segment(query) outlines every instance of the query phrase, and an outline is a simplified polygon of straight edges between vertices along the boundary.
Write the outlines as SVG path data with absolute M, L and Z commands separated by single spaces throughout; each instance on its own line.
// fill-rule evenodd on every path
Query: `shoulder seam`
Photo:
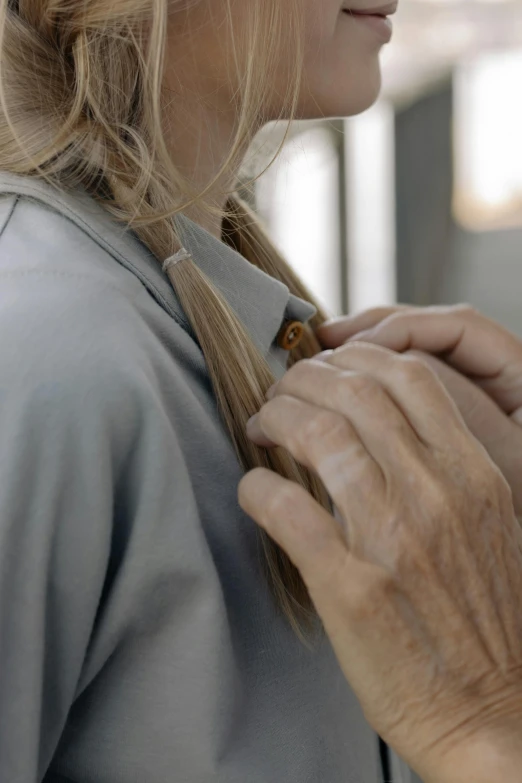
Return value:
M 81 280 L 90 283 L 95 287 L 100 288 L 104 291 L 111 289 L 122 295 L 124 299 L 129 300 L 129 298 L 123 290 L 117 286 L 110 283 L 103 282 L 95 277 L 90 275 L 66 271 L 48 269 L 44 270 L 36 269 L 27 269 L 23 270 L 0 270 L 0 279 L 32 277 L 36 278 L 40 277 L 59 278 L 69 280 Z M 145 287 L 140 285 L 137 295 L 130 300 L 134 302 L 135 298 L 141 294 Z M 186 331 L 177 319 L 173 319 L 177 326 Z
M 87 281 L 96 286 L 104 288 L 110 288 L 125 296 L 125 291 L 112 283 L 106 283 L 99 280 L 95 277 L 90 275 L 60 270 L 47 269 L 43 270 L 40 269 L 0 270 L 0 279 L 14 277 L 52 277 Z
M 19 195 L 12 195 L 12 202 L 9 210 L 3 223 L 0 227 L 0 238 L 1 238 L 12 217 L 13 214 L 19 199 Z
M 64 219 L 85 235 L 88 239 L 114 259 L 118 259 L 119 254 L 109 241 L 101 237 L 97 231 L 91 226 L 87 227 L 82 217 L 67 209 L 67 213 L 58 209 L 54 203 L 49 204 L 37 196 L 25 195 L 26 200 L 43 208 L 48 207 L 56 215 Z M 109 287 L 125 296 L 125 292 L 117 286 L 109 284 L 104 285 L 94 277 L 74 273 L 49 270 L 19 270 L 4 271 L 0 270 L 0 277 L 29 276 L 52 276 L 65 278 L 89 280 L 94 284 L 104 287 Z M 150 283 L 166 311 L 177 325 L 190 336 L 187 326 L 179 317 L 166 301 L 156 287 Z M 24 197 L 19 194 L 12 194 L 13 202 L 5 221 L 0 227 L 0 240 L 12 217 L 17 206 Z M 138 274 L 134 274 L 142 290 L 147 291 L 147 288 Z M 126 257 L 126 262 L 137 272 L 136 266 Z M 100 242 L 95 241 L 94 236 L 98 238 Z M 74 220 L 70 214 L 74 214 Z
M 106 250 L 113 258 L 118 259 L 121 255 L 106 238 L 100 236 L 94 227 L 88 226 L 82 216 L 75 212 L 67 205 L 60 205 L 58 200 L 49 195 L 49 201 L 44 201 L 39 194 L 36 188 L 32 188 L 30 184 L 26 184 L 25 187 L 27 199 L 45 208 L 45 206 L 50 207 L 54 213 L 66 219 L 75 226 L 100 247 Z M 187 326 L 169 304 L 162 295 L 155 285 L 149 281 L 151 287 L 160 301 L 165 309 L 184 331 L 188 332 Z M 137 272 L 138 271 L 134 263 L 129 259 L 125 257 L 125 261 L 135 270 L 135 275 L 144 287 L 146 287 Z M 13 211 L 20 197 L 19 194 L 13 207 Z M 94 236 L 100 241 L 95 242 Z

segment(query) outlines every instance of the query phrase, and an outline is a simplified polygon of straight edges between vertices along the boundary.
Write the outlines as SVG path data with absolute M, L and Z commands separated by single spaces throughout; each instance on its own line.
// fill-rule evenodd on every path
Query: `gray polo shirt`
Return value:
M 41 182 L 0 175 L 0 783 L 315 783 L 378 783 L 377 741 L 340 671 L 327 639 L 309 651 L 299 642 L 276 609 L 263 577 L 256 526 L 239 508 L 235 494 L 242 472 L 219 416 L 202 354 L 174 293 L 157 260 L 86 195 L 62 195 Z M 184 219 L 185 241 L 195 260 L 225 295 L 279 377 L 285 370 L 286 353 L 273 344 L 284 317 L 306 320 L 314 309 L 191 222 Z

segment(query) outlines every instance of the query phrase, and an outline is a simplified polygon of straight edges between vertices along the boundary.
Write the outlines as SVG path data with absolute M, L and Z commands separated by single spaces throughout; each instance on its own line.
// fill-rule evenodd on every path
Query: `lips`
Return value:
M 386 18 L 396 13 L 398 6 L 398 1 L 371 7 L 360 6 L 355 2 L 351 5 L 344 5 L 342 9 L 344 12 L 356 16 L 375 16 L 383 18 Z

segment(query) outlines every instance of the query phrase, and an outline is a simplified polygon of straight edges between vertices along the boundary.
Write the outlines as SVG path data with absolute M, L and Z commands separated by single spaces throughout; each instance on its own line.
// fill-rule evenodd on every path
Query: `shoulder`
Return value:
M 22 362 L 29 358 L 55 372 L 60 362 L 66 361 L 68 366 L 81 370 L 85 363 L 89 366 L 107 358 L 116 359 L 115 340 L 124 351 L 130 341 L 124 325 L 135 316 L 133 301 L 136 291 L 124 286 L 112 285 L 95 267 L 89 268 L 87 261 L 94 248 L 82 248 L 80 231 L 71 237 L 56 215 L 37 205 L 15 206 L 0 236 L 0 350 L 5 360 L 11 353 Z M 31 222 L 25 219 L 19 224 L 19 211 L 34 206 Z M 41 226 L 35 221 L 35 217 L 42 221 Z M 42 231 L 45 220 L 46 232 Z
M 0 362 L 4 369 L 0 376 L 0 386 L 15 393 L 18 387 L 40 389 L 46 384 L 75 411 L 77 397 L 89 389 L 89 400 L 97 400 L 97 410 L 115 410 L 114 421 L 122 415 L 120 400 L 129 399 L 151 420 L 152 412 L 171 398 L 175 384 L 186 385 L 187 376 L 197 373 L 199 383 L 206 371 L 198 345 L 177 318 L 172 303 L 175 297 L 169 282 L 163 280 L 156 261 L 148 256 L 131 238 L 91 201 L 68 200 L 66 205 L 53 206 L 51 197 L 46 190 L 45 201 L 23 195 L 0 195 Z
M 77 281 L 77 287 L 81 289 L 81 282 L 91 286 L 109 286 L 128 297 L 135 296 L 140 289 L 140 281 L 121 266 L 112 260 L 104 248 L 64 213 L 41 200 L 37 200 L 18 195 L 0 194 L 0 276 L 2 280 L 33 276 L 46 277 L 64 281 Z
M 78 418 L 79 411 L 86 426 L 95 419 L 110 421 L 112 428 L 122 421 L 128 423 L 155 396 L 151 384 L 151 358 L 146 351 L 148 328 L 134 300 L 145 292 L 139 280 L 102 256 L 103 250 L 61 216 L 39 204 L 11 197 L 0 200 L 0 403 L 7 403 L 7 398 L 19 408 L 23 401 L 42 414 L 51 404 L 65 423 L 67 416 Z

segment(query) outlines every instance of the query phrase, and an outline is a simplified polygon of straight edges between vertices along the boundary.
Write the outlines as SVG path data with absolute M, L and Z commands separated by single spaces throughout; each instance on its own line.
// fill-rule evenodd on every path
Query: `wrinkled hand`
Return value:
M 341 347 L 325 359 L 299 362 L 278 383 L 257 417 L 249 425 L 249 437 L 263 447 L 281 446 L 321 477 L 345 524 L 346 530 L 300 486 L 264 469 L 253 470 L 240 482 L 240 506 L 282 546 L 301 572 L 345 673 L 373 727 L 428 783 L 500 782 L 520 780 L 522 721 L 522 531 L 515 518 L 509 486 L 482 447 L 469 432 L 452 400 L 427 365 L 411 356 L 403 356 L 376 346 L 354 343 Z
M 511 486 L 516 514 L 522 518 L 522 340 L 465 304 L 458 306 L 418 308 L 404 306 L 372 309 L 355 316 L 340 318 L 319 329 L 318 336 L 325 348 L 336 348 L 350 339 L 362 340 L 401 352 L 425 353 L 423 358 L 437 374 L 456 403 L 471 432 L 480 440 Z

